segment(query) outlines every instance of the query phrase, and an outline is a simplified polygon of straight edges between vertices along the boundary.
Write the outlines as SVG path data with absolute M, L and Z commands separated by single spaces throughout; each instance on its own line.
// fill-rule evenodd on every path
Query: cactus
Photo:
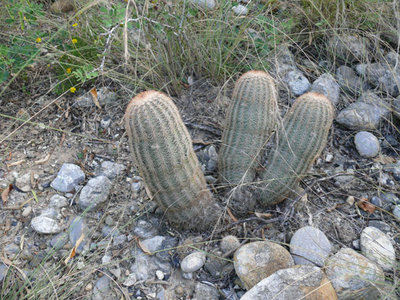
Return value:
M 154 199 L 164 212 L 168 220 L 176 226 L 199 230 L 203 230 L 215 225 L 220 213 L 220 208 L 207 188 L 205 179 L 196 156 L 192 147 L 192 143 L 189 133 L 184 125 L 177 109 L 172 100 L 162 93 L 154 91 L 146 91 L 133 98 L 126 109 L 125 116 L 125 123 L 131 151 L 140 174 Z
M 234 185 L 252 182 L 255 178 L 256 168 L 261 165 L 259 164 L 260 153 L 276 126 L 277 114 L 277 108 L 276 91 L 273 80 L 270 75 L 262 71 L 249 71 L 241 76 L 236 82 L 226 119 L 225 128 L 223 132 L 218 164 L 221 181 Z
M 275 150 L 269 153 L 267 161 L 267 168 L 261 173 L 260 196 L 260 202 L 264 205 L 272 205 L 282 201 L 304 176 L 326 145 L 328 133 L 333 121 L 334 113 L 334 109 L 330 101 L 324 96 L 317 93 L 311 92 L 303 95 L 297 99 L 291 108 L 287 113 L 283 121 L 283 125 L 278 132 L 277 143 Z

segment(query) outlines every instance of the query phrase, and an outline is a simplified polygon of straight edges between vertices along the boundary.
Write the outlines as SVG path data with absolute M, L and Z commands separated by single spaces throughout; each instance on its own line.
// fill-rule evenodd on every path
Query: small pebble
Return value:
M 240 242 L 238 238 L 237 237 L 232 235 L 228 235 L 223 238 L 220 245 L 221 250 L 225 253 L 232 251 L 236 249 L 240 246 Z
M 361 131 L 356 134 L 354 140 L 357 149 L 360 155 L 364 157 L 371 158 L 376 156 L 379 152 L 380 148 L 378 139 L 371 133 L 365 131 Z
M 158 279 L 159 280 L 163 280 L 165 276 L 163 272 L 161 270 L 157 270 L 156 272 L 156 276 Z
M 203 267 L 204 263 L 205 263 L 206 257 L 204 253 L 199 251 L 197 251 L 190 254 L 183 259 L 181 263 L 181 268 L 183 272 L 190 273 L 194 272 L 198 270 Z
M 329 163 L 333 161 L 333 155 L 329 153 L 326 155 L 325 161 Z
M 346 200 L 346 201 L 350 206 L 354 205 L 355 200 L 354 196 L 348 196 Z
M 91 291 L 93 289 L 93 285 L 90 283 L 86 285 L 85 290 L 86 291 Z
M 240 4 L 234 7 L 232 7 L 232 9 L 235 14 L 239 16 L 243 16 L 247 14 L 248 12 L 248 8 L 245 6 Z
M 22 213 L 22 216 L 25 217 L 29 216 L 29 215 L 32 211 L 32 207 L 30 206 L 26 206 L 28 207 L 25 207 Z

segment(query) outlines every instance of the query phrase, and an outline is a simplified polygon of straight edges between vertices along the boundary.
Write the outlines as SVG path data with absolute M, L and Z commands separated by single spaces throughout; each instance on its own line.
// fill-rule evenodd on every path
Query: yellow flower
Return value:
M 78 23 L 74 23 L 73 25 L 72 23 L 72 27 L 74 27 L 78 26 Z
M 79 41 L 78 40 L 74 38 L 73 40 L 72 38 L 72 43 L 75 44 Z
M 27 19 L 25 15 L 23 18 L 24 21 L 27 21 Z
M 70 90 L 71 93 L 75 93 L 76 89 L 75 87 L 71 87 Z
M 42 40 L 39 36 L 38 38 L 37 36 L 36 41 L 38 43 L 42 42 Z
M 70 69 L 72 68 L 67 68 L 66 71 L 69 75 L 70 74 L 72 70 Z

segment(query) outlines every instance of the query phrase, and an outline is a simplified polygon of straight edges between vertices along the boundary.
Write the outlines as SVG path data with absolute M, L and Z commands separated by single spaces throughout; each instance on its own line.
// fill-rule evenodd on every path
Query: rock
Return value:
M 213 9 L 216 7 L 216 3 L 215 0 L 190 0 L 191 3 L 195 4 L 204 9 L 208 9 L 212 10 Z
M 124 279 L 123 285 L 127 287 L 133 286 L 136 282 L 137 281 L 136 276 L 136 275 L 132 273 L 131 272 L 125 280 Z
M 316 265 L 320 267 L 324 266 L 324 261 L 330 254 L 332 250 L 332 247 L 328 239 L 323 232 L 316 228 L 310 226 L 306 226 L 299 229 L 295 232 L 290 242 L 290 251 L 296 265 Z
M 358 99 L 358 101 L 372 105 L 377 109 L 380 111 L 381 116 L 386 117 L 388 117 L 390 113 L 390 105 L 375 93 L 371 91 L 367 91 L 360 95 Z
M 244 285 L 247 290 L 251 288 L 256 284 L 276 271 L 293 266 L 294 262 L 289 252 L 284 248 L 278 244 L 266 241 L 258 241 L 256 242 L 252 242 L 244 245 L 237 250 L 234 255 L 234 266 L 236 273 L 244 284 Z
M 28 217 L 32 211 L 32 206 L 28 206 L 23 209 L 25 210 L 23 210 L 21 215 L 23 216 L 21 217 Z
M 105 117 L 101 119 L 100 123 L 100 127 L 104 129 L 107 129 L 110 125 L 112 120 L 110 116 L 105 116 Z
M 86 224 L 83 218 L 79 216 L 76 216 L 71 223 L 69 227 L 69 239 L 71 244 L 75 247 L 78 240 L 80 240 L 83 235 L 83 239 L 80 243 L 76 250 L 77 253 L 81 253 L 84 247 L 88 240 L 88 229 Z
M 400 221 L 400 205 L 395 205 L 393 208 L 392 212 L 395 217 Z
M 117 99 L 117 94 L 106 87 L 102 87 L 97 90 L 97 93 L 99 104 L 103 106 L 109 104 L 115 104 L 115 103 Z
M 64 163 L 59 171 L 57 176 L 51 183 L 51 187 L 56 190 L 60 192 L 70 192 L 74 190 L 77 186 L 84 181 L 85 177 L 84 173 L 79 166 L 72 164 L 68 163 Z
M 219 295 L 218 291 L 215 287 L 205 284 L 198 282 L 197 281 L 195 288 L 195 290 L 193 300 L 217 300 L 219 299 Z
M 391 231 L 391 229 L 389 225 L 382 221 L 375 220 L 371 220 L 368 222 L 368 226 L 377 228 L 378 229 L 385 233 L 387 233 Z M 372 204 L 372 199 L 371 202 Z
M 131 271 L 134 275 L 137 280 L 146 280 L 154 278 L 157 270 L 164 272 L 166 274 L 170 272 L 172 267 L 169 262 L 165 262 L 158 259 L 157 256 L 145 254 L 144 252 L 139 249 L 133 249 L 132 256 L 135 257 L 135 262 L 131 266 Z M 162 247 L 162 243 L 166 238 L 162 236 L 155 236 L 155 237 L 141 241 L 141 246 L 151 253 L 158 252 Z
M 243 16 L 247 14 L 248 13 L 248 9 L 247 6 L 246 6 L 239 4 L 239 5 L 232 7 L 232 9 L 235 14 L 239 16 Z
M 339 299 L 361 299 L 370 300 L 381 299 L 378 287 L 380 283 L 384 283 L 384 274 L 381 268 L 366 258 L 364 256 L 349 248 L 342 248 L 340 251 L 326 260 L 326 274 L 333 286 Z
M 67 207 L 69 204 L 66 198 L 63 196 L 56 194 L 50 198 L 50 200 L 49 207 L 59 209 L 63 207 Z
M 286 74 L 284 78 L 284 82 L 288 85 L 291 91 L 295 96 L 299 96 L 303 94 L 309 90 L 311 85 L 307 78 L 304 75 L 301 71 L 296 69 L 297 70 L 290 71 Z
M 75 4 L 74 0 L 57 0 L 50 6 L 50 10 L 52 13 L 59 14 L 67 13 L 75 9 L 74 2 Z
M 345 63 L 349 63 L 357 61 L 366 61 L 368 58 L 368 51 L 369 43 L 367 39 L 359 36 L 349 35 L 346 34 L 338 35 L 335 34 L 328 42 L 329 49 L 334 56 L 342 59 Z
M 371 158 L 377 156 L 380 150 L 380 146 L 378 140 L 372 133 L 364 131 L 360 131 L 355 135 L 354 142 L 357 149 L 360 155 L 364 157 Z
M 222 257 L 222 252 L 218 251 L 216 251 L 207 257 L 206 264 L 205 262 L 204 268 L 213 278 L 217 279 L 221 279 L 229 275 L 234 268 L 233 263 L 231 263 Z
M 335 291 L 333 287 L 326 277 L 322 270 L 314 266 L 305 266 L 299 265 L 291 268 L 283 269 L 277 271 L 268 277 L 258 283 L 246 293 L 242 296 L 241 300 L 262 300 L 267 299 L 286 300 L 288 299 L 295 300 L 306 299 L 304 300 L 323 299 L 338 299 Z
M 163 241 L 162 239 L 161 245 L 159 249 L 155 255 L 161 261 L 167 262 L 171 261 L 173 253 L 175 252 L 175 248 L 178 244 L 178 239 L 176 238 L 170 237 L 166 237 Z
M 363 78 L 358 77 L 354 70 L 351 68 L 347 66 L 344 65 L 337 68 L 336 73 L 337 81 L 341 88 L 350 93 L 354 95 L 355 95 L 359 94 L 368 89 L 368 84 L 361 79 Z
M 400 96 L 398 96 L 398 97 L 394 99 L 392 103 L 392 107 L 393 115 L 399 119 L 400 119 Z
M 388 203 L 387 201 L 383 200 L 379 197 L 375 196 L 373 196 L 370 201 L 372 204 L 383 209 L 388 210 L 390 208 L 391 204 L 390 202 Z
M 96 281 L 94 289 L 93 288 L 92 300 L 96 300 L 113 299 L 110 297 L 111 295 L 110 283 L 111 279 L 107 276 L 102 276 Z
M 164 272 L 160 271 L 162 270 L 157 270 L 156 272 L 156 276 L 158 280 L 163 280 L 165 276 Z
M 2 263 L 0 263 L 0 284 L 6 276 L 9 268 L 4 264 Z
M 60 217 L 60 215 L 59 211 L 51 207 L 50 207 L 42 210 L 40 216 L 45 217 L 47 217 L 56 220 Z
M 395 67 L 399 65 L 400 63 L 400 56 L 397 52 L 393 51 L 389 51 L 386 55 L 385 58 L 388 63 L 393 67 Z
M 380 198 L 385 202 L 391 205 L 396 204 L 400 204 L 400 200 L 395 194 L 388 192 L 386 193 L 382 193 L 380 194 Z
M 133 230 L 133 234 L 143 239 L 145 239 L 153 237 L 157 235 L 158 234 L 158 230 L 152 222 L 142 219 L 141 219 L 136 222 L 136 223 Z
M 385 271 L 390 271 L 395 267 L 396 263 L 395 251 L 392 243 L 386 234 L 381 231 L 377 228 L 373 227 L 367 227 L 362 231 L 360 241 L 361 251 L 363 255 L 372 261 L 377 263 Z
M 287 44 L 281 44 L 275 49 L 274 58 L 271 62 L 274 68 L 274 72 L 276 76 L 277 77 L 281 79 L 285 77 L 285 76 L 289 71 L 293 71 L 296 70 L 296 65 L 295 60 L 293 55 L 289 49 Z
M 44 234 L 50 234 L 59 233 L 61 230 L 60 226 L 57 223 L 54 219 L 44 216 L 39 216 L 32 219 L 31 224 L 32 227 L 36 232 Z
M 371 64 L 361 64 L 356 67 L 357 72 L 366 77 L 369 83 L 375 87 L 379 87 L 383 91 L 395 97 L 399 95 L 400 91 L 400 68 L 393 68 L 385 63 L 373 63 Z
M 54 249 L 58 250 L 64 247 L 64 245 L 68 242 L 69 238 L 67 233 L 65 232 L 61 232 L 55 236 L 50 240 L 50 244 Z
M 350 129 L 355 130 L 373 130 L 378 128 L 381 120 L 382 114 L 380 109 L 373 105 L 361 102 L 356 102 L 351 104 L 341 111 L 339 113 L 336 118 L 336 121 L 340 124 Z
M 126 235 L 125 234 L 121 234 L 116 236 L 113 238 L 113 245 L 114 247 L 119 246 L 125 244 L 125 243 L 127 239 Z
M 102 176 L 95 177 L 89 180 L 87 184 L 82 189 L 78 203 L 82 210 L 87 210 L 85 209 L 91 210 L 95 208 L 99 204 L 106 201 L 111 187 L 111 182 L 106 176 Z
M 217 166 L 218 156 L 214 145 L 207 146 L 203 151 L 199 151 L 197 155 L 202 166 L 203 165 L 204 167 L 206 172 L 204 173 L 210 173 L 215 171 Z
M 226 236 L 221 240 L 220 247 L 223 253 L 225 253 L 236 250 L 240 245 L 240 241 L 239 240 L 236 236 L 231 235 L 227 235 L 229 236 Z
M 113 179 L 122 173 L 126 168 L 123 164 L 116 163 L 109 161 L 104 161 L 103 163 L 102 161 L 101 167 L 99 173 L 99 175 L 103 175 L 107 177 L 111 180 Z
M 323 74 L 318 78 L 314 81 L 311 87 L 311 90 L 315 92 L 320 93 L 324 95 L 331 101 L 335 107 L 339 100 L 340 88 L 338 84 L 330 73 L 326 73 L 324 74 Z
M 183 259 L 181 263 L 181 268 L 183 272 L 190 273 L 194 272 L 202 268 L 206 260 L 206 257 L 204 253 L 199 251 L 197 251 L 190 254 Z
M 14 243 L 10 243 L 10 244 L 5 245 L 3 249 L 4 252 L 9 259 L 13 259 L 17 257 L 20 252 L 20 248 L 15 244 Z

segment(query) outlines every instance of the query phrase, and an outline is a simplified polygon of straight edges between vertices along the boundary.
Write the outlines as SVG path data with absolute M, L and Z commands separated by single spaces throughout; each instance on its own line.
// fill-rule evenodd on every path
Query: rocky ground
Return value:
M 265 209 L 259 207 L 242 220 L 228 214 L 230 221 L 218 225 L 213 232 L 196 233 L 171 229 L 156 204 L 147 196 L 144 184 L 130 158 L 122 117 L 128 99 L 122 99 L 113 85 L 98 87 L 99 109 L 94 103 L 89 93 L 76 97 L 51 98 L 40 94 L 24 102 L 22 108 L 17 94 L 10 93 L 8 99 L 2 102 L 2 113 L 22 119 L 38 115 L 37 123 L 23 123 L 14 119 L 2 119 L 0 123 L 0 184 L 3 202 L 0 207 L 1 240 L 0 275 L 3 295 L 11 295 L 13 291 L 9 286 L 30 290 L 37 289 L 46 294 L 59 293 L 65 298 L 106 299 L 233 299 L 268 299 L 281 293 L 279 299 L 297 299 L 317 290 L 318 299 L 355 299 L 361 297 L 365 299 L 395 299 L 399 298 L 400 204 L 399 194 L 400 176 L 400 136 L 399 127 L 400 107 L 400 84 L 399 53 L 384 50 L 371 53 L 368 41 L 355 36 L 343 36 L 331 39 L 328 44 L 338 62 L 314 61 L 291 51 L 291 47 L 279 47 L 271 61 L 280 94 L 280 107 L 283 115 L 296 97 L 310 90 L 325 94 L 337 108 L 336 118 L 326 148 L 294 195 L 279 205 Z M 211 189 L 223 205 L 224 199 L 218 181 L 217 158 L 224 116 L 232 87 L 231 82 L 222 88 L 202 79 L 193 82 L 179 98 L 174 99 L 193 138 L 193 144 Z

